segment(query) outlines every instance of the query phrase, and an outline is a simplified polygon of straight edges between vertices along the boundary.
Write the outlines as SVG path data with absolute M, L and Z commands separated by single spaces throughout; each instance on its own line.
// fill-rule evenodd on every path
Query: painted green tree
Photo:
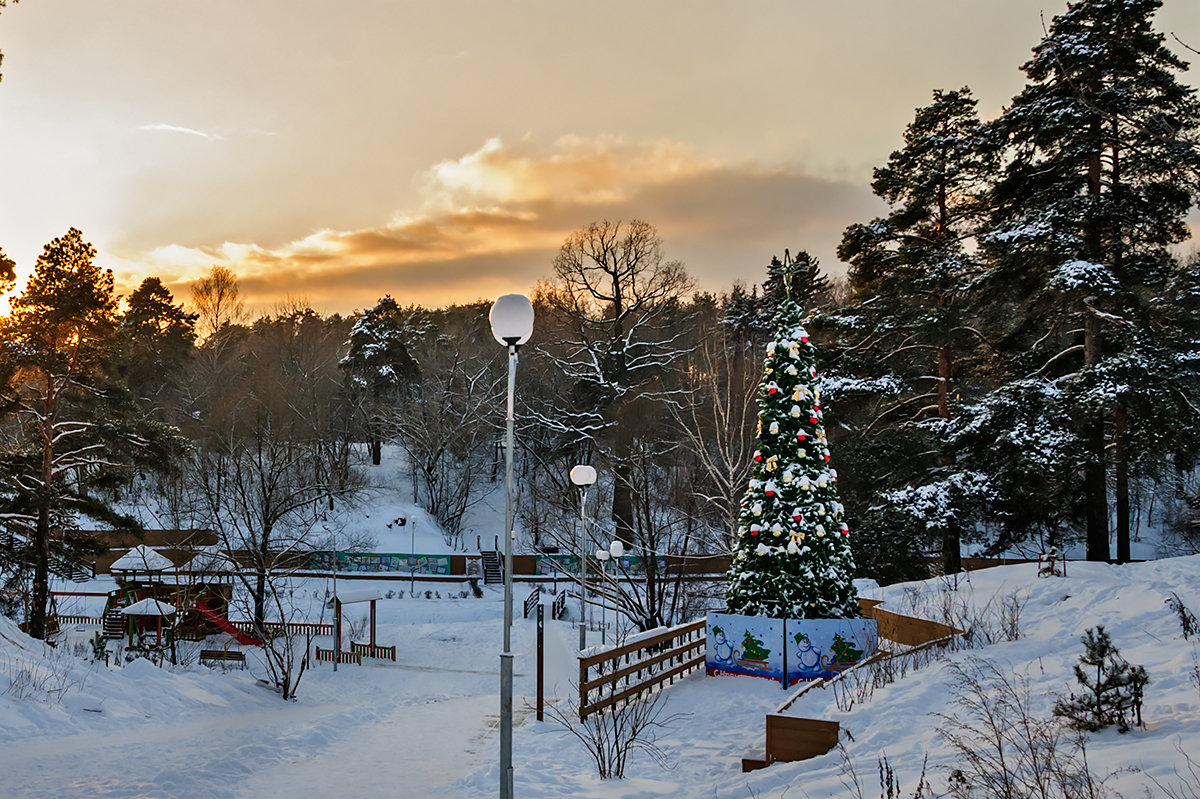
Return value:
M 775 338 L 767 345 L 764 373 L 759 390 L 759 427 L 751 477 L 742 502 L 729 577 L 728 610 L 733 613 L 776 618 L 854 618 L 860 614 L 853 585 L 854 566 L 842 504 L 838 500 L 836 471 L 831 467 L 815 364 L 815 350 L 801 321 L 802 309 L 789 298 L 781 302 L 774 320 Z

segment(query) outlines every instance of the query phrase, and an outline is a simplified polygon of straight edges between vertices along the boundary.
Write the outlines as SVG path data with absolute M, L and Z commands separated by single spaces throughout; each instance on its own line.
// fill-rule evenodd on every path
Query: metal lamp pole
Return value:
M 576 465 L 571 469 L 569 474 L 571 482 L 581 488 L 580 509 L 580 607 L 579 648 L 581 652 L 586 646 L 586 565 L 587 549 L 586 516 L 585 510 L 588 488 L 596 482 L 597 474 L 595 468 L 587 465 Z
M 500 654 L 501 667 L 500 726 L 500 799 L 513 799 L 512 735 L 513 715 L 513 654 L 511 650 L 511 630 L 513 613 L 512 566 L 513 493 L 514 411 L 515 379 L 519 345 L 527 341 L 532 331 L 533 321 L 533 308 L 528 298 L 521 295 L 511 294 L 500 297 L 493 306 L 489 315 L 494 337 L 508 348 L 508 371 L 506 428 L 505 518 L 504 599 L 503 649 Z

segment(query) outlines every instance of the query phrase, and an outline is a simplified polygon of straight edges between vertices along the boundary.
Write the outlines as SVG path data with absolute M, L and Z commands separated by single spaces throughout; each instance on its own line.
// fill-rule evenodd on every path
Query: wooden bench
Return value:
M 200 655 L 200 663 L 203 665 L 209 665 L 213 663 L 221 663 L 223 668 L 225 663 L 238 663 L 243 670 L 246 664 L 244 652 L 239 650 L 201 650 Z

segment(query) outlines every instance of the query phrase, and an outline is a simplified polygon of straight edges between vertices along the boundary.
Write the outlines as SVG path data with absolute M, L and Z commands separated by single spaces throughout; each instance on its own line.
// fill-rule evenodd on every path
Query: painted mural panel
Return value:
M 756 676 L 780 681 L 784 680 L 784 620 L 710 612 L 707 616 L 706 669 L 709 676 L 728 674 Z
M 337 552 L 337 568 L 339 572 L 369 573 L 374 572 L 399 572 L 408 573 L 414 571 L 419 574 L 451 574 L 451 557 L 447 555 L 425 555 L 398 553 L 359 553 Z M 309 558 L 309 568 L 313 570 L 326 571 L 333 569 L 333 552 L 312 552 Z
M 877 622 L 869 619 L 812 619 L 796 620 L 788 619 L 785 626 L 786 665 L 789 685 L 804 680 L 821 679 L 831 677 L 872 654 L 876 650 L 878 637 Z

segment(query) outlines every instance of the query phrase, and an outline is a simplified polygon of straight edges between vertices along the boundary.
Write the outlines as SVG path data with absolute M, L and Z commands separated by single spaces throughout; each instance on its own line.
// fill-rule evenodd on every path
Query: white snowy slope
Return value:
M 370 661 L 363 666 L 319 664 L 304 675 L 296 703 L 285 703 L 255 680 L 264 673 L 248 648 L 249 669 L 224 672 L 194 665 L 164 671 L 143 660 L 112 669 L 85 660 L 87 633 L 71 631 L 71 639 L 52 651 L 0 618 L 0 791 L 6 797 L 250 797 L 295 796 L 482 797 L 496 795 L 498 746 L 496 724 L 502 602 L 491 589 L 483 599 L 386 597 L 397 584 L 367 581 L 355 587 L 380 589 L 378 643 L 398 646 L 398 662 Z M 1020 639 L 952 655 L 878 691 L 871 700 L 842 714 L 820 690 L 800 700 L 795 713 L 838 720 L 853 737 L 845 745 L 864 781 L 865 795 L 874 795 L 877 757 L 885 754 L 909 790 L 927 754 L 929 778 L 940 791 L 955 760 L 939 731 L 937 714 L 954 712 L 948 698 L 949 663 L 983 657 L 1030 681 L 1036 714 L 1049 718 L 1055 695 L 1069 691 L 1084 629 L 1103 623 L 1126 658 L 1150 672 L 1144 715 L 1148 726 L 1122 735 L 1111 729 L 1090 737 L 1089 759 L 1102 771 L 1122 769 L 1108 784 L 1128 797 L 1141 797 L 1152 776 L 1167 781 L 1184 762 L 1176 747 L 1200 758 L 1200 688 L 1191 680 L 1197 640 L 1184 641 L 1176 615 L 1163 603 L 1171 591 L 1200 613 L 1200 555 L 1122 566 L 1070 563 L 1068 577 L 1038 580 L 1030 564 L 973 573 L 949 598 L 982 606 L 1014 594 L 1024 602 Z M 664 712 L 681 716 L 660 732 L 659 743 L 677 765 L 667 771 L 635 752 L 624 781 L 599 782 L 580 743 L 553 723 L 533 720 L 535 625 L 519 616 L 515 623 L 517 718 L 514 740 L 517 797 L 812 797 L 845 796 L 838 754 L 741 774 L 740 757 L 763 743 L 764 717 L 786 694 L 766 680 L 692 675 L 666 690 Z M 547 624 L 547 689 L 553 698 L 570 696 L 576 634 L 565 622 Z M 935 580 L 880 589 L 889 606 L 903 612 L 914 603 L 936 608 L 946 599 L 949 584 Z M 326 581 L 309 579 L 296 585 L 298 593 L 322 592 Z M 349 608 L 347 623 L 366 616 L 366 605 Z

